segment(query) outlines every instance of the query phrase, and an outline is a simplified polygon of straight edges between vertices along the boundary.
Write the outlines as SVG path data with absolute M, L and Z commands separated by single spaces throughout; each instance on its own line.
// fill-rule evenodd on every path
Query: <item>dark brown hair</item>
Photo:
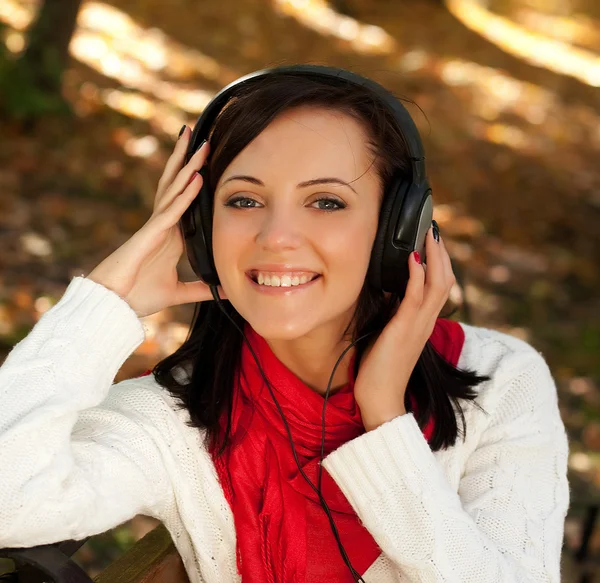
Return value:
M 292 107 L 308 105 L 342 112 L 359 121 L 371 138 L 368 144 L 375 156 L 375 166 L 384 188 L 396 170 L 405 171 L 410 178 L 410 164 L 402 130 L 388 108 L 369 90 L 331 80 L 314 80 L 287 74 L 279 74 L 245 85 L 228 103 L 215 122 L 210 138 L 212 152 L 208 165 L 207 181 L 213 192 L 223 172 L 236 156 L 282 112 Z M 229 431 L 221 432 L 219 424 L 220 416 L 226 411 L 230 419 L 235 372 L 239 363 L 243 338 L 214 301 L 197 303 L 188 337 L 181 347 L 154 367 L 153 374 L 158 383 L 168 389 L 189 412 L 191 425 L 206 430 L 207 443 L 220 445 L 223 450 L 229 442 Z M 408 396 L 414 397 L 418 410 L 415 418 L 422 429 L 432 416 L 435 420 L 434 432 L 429 442 L 433 451 L 454 445 L 459 432 L 455 408 L 462 418 L 463 436 L 466 431 L 465 419 L 459 400 L 474 400 L 477 394 L 472 388 L 489 378 L 453 367 L 427 342 L 408 383 L 405 402 L 406 411 L 413 410 Z M 347 331 L 353 340 L 369 333 L 374 337 L 381 332 L 394 313 L 402 294 L 385 294 L 365 282 L 359 296 L 355 313 Z M 223 300 L 224 308 L 242 330 L 245 322 L 229 301 Z M 356 344 L 355 376 L 367 343 L 367 339 Z M 188 371 L 186 377 L 175 374 L 177 369 Z

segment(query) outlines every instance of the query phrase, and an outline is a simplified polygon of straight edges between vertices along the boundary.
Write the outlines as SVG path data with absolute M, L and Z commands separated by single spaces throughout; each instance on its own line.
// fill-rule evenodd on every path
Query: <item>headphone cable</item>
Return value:
M 321 505 L 328 519 L 342 557 L 354 578 L 356 583 L 367 583 L 352 565 L 342 543 L 332 515 L 322 493 L 322 463 L 324 459 L 326 418 L 326 408 L 335 372 L 347 352 L 360 341 L 372 334 L 368 333 L 353 341 L 340 355 L 331 373 L 324 397 L 322 413 L 322 429 L 320 459 L 318 465 L 318 475 L 317 486 L 315 486 L 305 473 L 300 464 L 294 444 L 290 428 L 284 414 L 271 386 L 250 343 L 242 330 L 225 309 L 219 296 L 217 286 L 209 285 L 210 289 L 214 299 L 221 310 L 241 334 L 253 357 L 282 419 L 291 447 L 294 460 L 302 477 L 317 495 Z M 464 320 L 470 324 L 470 310 L 467 300 L 464 285 L 464 273 L 462 268 L 456 269 L 453 265 L 458 285 L 462 292 L 462 309 Z M 460 307 L 455 307 L 448 317 L 452 316 Z
M 321 505 L 327 516 L 342 557 L 354 578 L 356 583 L 367 583 L 353 567 L 341 541 L 337 528 L 330 510 L 323 496 L 320 488 L 322 464 L 319 463 L 318 473 L 319 477 L 319 487 L 315 486 L 305 473 L 300 464 L 294 444 L 290 429 L 284 414 L 277 400 L 270 384 L 250 343 L 242 330 L 226 311 L 219 296 L 217 286 L 209 285 L 210 289 L 214 299 L 217 303 L 222 311 L 241 334 L 249 349 L 257 365 L 274 402 L 283 421 L 292 450 L 294 460 L 303 478 L 311 488 L 317 495 Z M 359 341 L 370 334 L 367 334 L 356 340 L 345 349 L 337 361 L 330 378 L 326 392 L 326 396 L 328 396 L 335 371 L 345 353 Z M 325 427 L 323 424 L 322 434 L 321 455 L 321 461 L 322 463 L 324 449 Z M 325 399 L 323 411 L 323 421 L 325 416 L 326 399 Z

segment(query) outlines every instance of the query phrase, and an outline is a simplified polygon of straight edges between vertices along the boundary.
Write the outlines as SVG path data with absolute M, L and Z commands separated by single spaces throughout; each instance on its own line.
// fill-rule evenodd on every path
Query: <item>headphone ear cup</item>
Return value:
M 199 194 L 200 220 L 201 220 L 204 248 L 206 255 L 206 262 L 211 273 L 206 275 L 205 282 L 216 286 L 220 284 L 214 263 L 212 239 L 213 213 L 213 196 L 206 184 L 205 172 L 201 172 L 204 181 Z
M 214 263 L 212 242 L 213 197 L 206 183 L 206 166 L 199 171 L 203 178 L 203 183 L 199 193 L 185 212 L 191 215 L 185 223 L 189 225 L 190 221 L 194 228 L 188 232 L 188 236 L 184 237 L 187 254 L 191 266 L 198 277 L 207 284 L 217 286 L 221 284 Z
M 431 189 L 426 180 L 419 184 L 415 184 L 399 177 L 393 181 L 381 210 L 379 228 L 373 248 L 368 276 L 371 284 L 384 292 L 397 292 L 403 297 L 409 277 L 408 260 L 411 252 L 418 250 L 425 261 L 425 236 L 431 225 L 433 211 Z
M 402 176 L 398 175 L 392 179 L 389 187 L 385 193 L 379 217 L 379 224 L 372 250 L 369 267 L 367 274 L 367 281 L 376 289 L 386 291 L 383 285 L 384 259 L 386 255 L 386 244 L 391 245 L 391 241 L 393 237 L 393 227 L 389 227 L 391 222 L 394 226 L 398 221 L 393 218 L 398 217 L 407 191 L 410 185 Z

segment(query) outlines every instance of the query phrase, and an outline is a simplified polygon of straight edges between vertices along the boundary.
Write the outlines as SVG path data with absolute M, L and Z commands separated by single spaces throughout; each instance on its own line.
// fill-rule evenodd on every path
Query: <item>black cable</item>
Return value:
M 250 343 L 242 330 L 226 311 L 221 302 L 217 286 L 209 286 L 213 297 L 223 312 L 241 334 L 250 350 L 282 419 L 290 442 L 294 459 L 299 471 L 304 479 L 317 495 L 321 505 L 327 516 L 339 549 L 345 563 L 348 567 L 356 583 L 367 583 L 353 567 L 340 539 L 339 533 L 336 526 L 330 510 L 321 492 L 319 483 L 319 488 L 315 486 L 305 473 L 302 468 L 297 455 L 290 429 L 284 414 L 277 400 L 270 384 Z M 328 396 L 335 371 L 345 353 L 358 342 L 369 335 L 369 333 L 356 340 L 343 351 L 336 364 L 331 375 L 326 392 L 326 396 Z M 324 447 L 325 428 L 323 424 L 321 455 L 323 455 Z M 322 464 L 319 462 L 319 482 L 321 473 Z M 326 401 L 324 401 L 323 418 L 325 420 L 325 411 Z
M 322 414 L 322 433 L 320 459 L 318 466 L 318 479 L 316 487 L 305 473 L 302 468 L 297 455 L 290 429 L 284 414 L 276 398 L 272 388 L 249 341 L 242 330 L 225 309 L 219 296 L 217 286 L 210 286 L 211 293 L 218 306 L 241 334 L 249 349 L 256 363 L 280 415 L 283 421 L 291 447 L 294 459 L 299 471 L 304 479 L 318 496 L 321 505 L 328 519 L 342 557 L 354 578 L 356 583 L 367 583 L 360 574 L 354 569 L 342 543 L 331 512 L 322 494 L 322 463 L 324 459 L 325 439 L 326 407 L 335 373 L 345 354 L 360 341 L 373 333 L 368 333 L 353 341 L 341 354 L 333 368 L 325 393 Z M 467 302 L 462 269 L 457 269 L 455 273 L 458 285 L 462 292 L 462 310 L 465 321 L 470 322 L 470 310 Z M 458 308 L 454 308 L 450 315 L 454 314 Z

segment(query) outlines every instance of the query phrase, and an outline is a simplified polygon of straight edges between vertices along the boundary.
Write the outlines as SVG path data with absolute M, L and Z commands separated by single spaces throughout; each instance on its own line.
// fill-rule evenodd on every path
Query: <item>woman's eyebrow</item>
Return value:
M 314 179 L 298 184 L 298 187 L 304 187 L 316 185 L 321 184 L 337 184 L 347 186 L 351 189 L 356 193 L 356 190 L 348 183 L 338 178 L 332 177 L 327 177 L 321 178 Z
M 347 186 L 356 193 L 356 190 L 348 183 L 338 178 L 332 177 L 326 177 L 322 178 L 318 178 L 299 183 L 297 186 L 301 188 L 311 186 L 322 184 L 337 184 Z M 248 182 L 260 186 L 264 186 L 264 183 L 260 180 L 252 176 L 246 175 L 233 175 L 224 181 L 223 185 L 232 180 L 239 180 Z

